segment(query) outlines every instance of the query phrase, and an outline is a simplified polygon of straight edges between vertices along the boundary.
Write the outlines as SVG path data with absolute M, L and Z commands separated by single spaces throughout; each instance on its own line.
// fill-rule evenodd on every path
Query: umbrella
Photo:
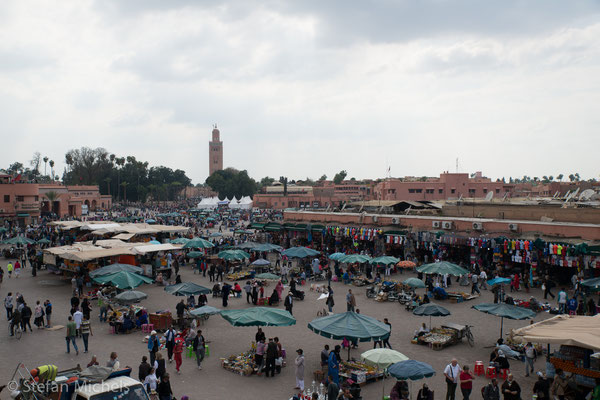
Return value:
M 48 244 L 52 242 L 46 238 L 43 238 L 39 240 L 38 239 L 37 244 Z
M 429 274 L 438 274 L 443 275 L 445 274 L 457 276 L 463 275 L 468 273 L 467 270 L 455 264 L 446 261 L 442 261 L 423 265 L 417 268 L 417 271 L 422 273 Z
M 209 306 L 205 305 L 205 306 L 200 307 L 190 311 L 190 314 L 196 317 L 200 317 L 206 315 L 212 315 L 221 313 L 221 310 L 214 307 Z
M 335 261 L 339 260 L 340 257 L 342 257 L 346 255 L 345 253 L 338 252 L 331 254 L 329 257 L 330 260 L 334 260 Z
M 261 258 L 252 262 L 251 265 L 259 266 L 263 266 L 270 265 L 270 262 L 267 260 Z
M 156 223 L 156 220 L 154 219 L 147 219 L 145 222 L 149 224 L 153 224 Z
M 503 320 L 505 317 L 510 319 L 519 320 L 534 318 L 537 314 L 533 311 L 525 308 L 507 304 L 503 303 L 496 304 L 494 303 L 484 303 L 471 307 L 479 311 L 501 317 L 500 338 L 503 334 Z
M 211 222 L 216 221 L 215 218 L 210 217 L 206 218 L 207 223 L 208 222 Z M 217 235 L 220 236 L 220 235 L 221 234 Z
M 144 283 L 152 283 L 153 280 L 144 276 L 132 272 L 126 271 L 122 271 L 114 273 L 108 275 L 104 275 L 94 278 L 94 281 L 100 284 L 109 284 L 117 288 L 122 289 L 132 289 L 137 287 Z
M 413 311 L 413 315 L 424 316 L 430 316 L 430 330 L 431 328 L 431 316 L 447 316 L 451 314 L 450 311 L 443 307 L 433 303 L 428 303 L 417 307 Z
M 408 357 L 401 353 L 391 349 L 382 348 L 376 349 L 369 350 L 361 354 L 361 360 L 367 364 L 372 365 L 380 369 L 385 369 L 389 367 L 389 366 L 398 362 L 408 360 Z M 385 373 L 384 376 L 384 382 L 382 386 L 382 394 L 386 393 L 385 392 Z
M 397 266 L 404 268 L 413 268 L 417 265 L 414 262 L 406 260 L 398 262 Z
M 259 252 L 282 251 L 282 247 L 280 246 L 268 243 L 263 243 L 265 244 L 259 244 L 255 246 L 255 247 L 250 250 L 254 251 Z
M 114 297 L 117 302 L 124 304 L 132 303 L 148 298 L 147 294 L 140 291 L 130 290 L 122 292 Z
M 419 380 L 424 378 L 428 378 L 435 375 L 435 370 L 428 364 L 421 362 L 413 360 L 408 360 L 404 361 L 401 361 L 390 366 L 387 370 L 389 374 L 400 380 Z
M 581 282 L 581 285 L 594 291 L 596 291 L 600 290 L 600 278 L 590 278 L 592 279 L 588 279 Z
M 218 237 L 222 236 L 222 234 L 218 232 L 214 232 L 210 234 L 209 237 Z
M 225 250 L 218 253 L 218 257 L 227 260 L 231 261 L 232 260 L 242 260 L 250 258 L 249 254 L 241 250 Z
M 252 248 L 257 246 L 259 244 L 257 243 L 252 241 L 248 241 L 234 247 L 241 249 L 252 249 Z
M 4 233 L 8 231 L 8 229 L 3 227 L 0 227 L 0 234 Z
M 211 248 L 215 246 L 210 242 L 204 239 L 200 238 L 194 238 L 186 242 L 182 248 L 186 249 L 187 248 L 196 248 L 198 249 Z
M 424 282 L 420 279 L 416 278 L 408 278 L 402 283 L 404 284 L 411 287 L 412 288 L 424 288 L 426 287 Z
M 262 274 L 258 274 L 254 277 L 257 279 L 272 280 L 277 280 L 281 279 L 279 276 L 271 273 L 260 273 Z
M 382 256 L 380 257 L 374 258 L 370 261 L 372 265 L 373 264 L 386 265 L 391 265 L 396 264 L 400 261 L 397 258 L 389 256 Z
M 512 281 L 508 278 L 497 277 L 497 278 L 492 279 L 487 281 L 487 284 L 491 286 L 497 285 L 498 284 L 502 284 L 509 283 Z
M 191 240 L 187 238 L 177 238 L 173 240 L 169 243 L 176 244 L 185 244 Z
M 153 244 L 153 245 L 157 244 L 161 244 L 161 242 L 157 240 L 152 240 L 147 243 L 149 244 Z
M 383 348 L 377 349 L 372 349 L 365 352 L 361 354 L 361 360 L 367 364 L 383 369 L 387 368 L 391 365 L 399 362 L 408 360 L 409 358 L 403 354 L 397 351 L 391 349 Z
M 191 251 L 186 255 L 190 258 L 196 258 L 201 257 L 205 254 L 203 252 L 197 251 Z
M 291 258 L 303 258 L 312 256 L 316 256 L 320 254 L 321 253 L 317 251 L 306 247 L 294 247 L 286 249 L 281 253 Z
M 89 275 L 93 278 L 112 274 L 123 271 L 140 274 L 144 271 L 142 268 L 137 266 L 126 264 L 114 263 L 116 264 L 111 264 L 97 269 L 90 272 Z
M 183 282 L 181 283 L 167 286 L 163 289 L 168 293 L 178 296 L 187 296 L 192 295 L 207 294 L 212 292 L 212 290 L 203 286 L 196 284 L 192 282 Z
M 22 245 L 34 244 L 37 243 L 33 240 L 22 236 L 18 236 L 5 240 L 4 242 L 5 244 Z
M 357 263 L 366 263 L 372 261 L 371 257 L 365 255 L 355 254 L 349 254 L 351 255 L 346 255 L 339 258 L 338 261 L 341 263 L 346 263 L 350 264 Z
M 343 313 L 335 314 L 315 319 L 308 324 L 308 328 L 320 335 L 331 339 L 340 340 L 344 338 L 354 341 L 359 341 L 363 342 L 373 340 L 381 340 L 389 336 L 390 332 L 390 327 L 386 324 L 374 318 L 361 314 L 350 311 Z M 348 360 L 350 357 L 350 347 L 348 350 Z
M 276 308 L 260 307 L 254 307 L 250 308 L 237 310 L 223 310 L 220 315 L 233 326 L 288 326 L 296 324 L 296 320 L 288 311 Z

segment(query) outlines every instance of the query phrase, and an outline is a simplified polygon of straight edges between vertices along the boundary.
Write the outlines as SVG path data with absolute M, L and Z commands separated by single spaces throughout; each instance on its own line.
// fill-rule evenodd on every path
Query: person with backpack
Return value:
M 492 378 L 491 382 L 489 383 L 481 389 L 483 398 L 485 400 L 500 400 L 500 389 L 497 383 L 497 382 L 496 378 Z

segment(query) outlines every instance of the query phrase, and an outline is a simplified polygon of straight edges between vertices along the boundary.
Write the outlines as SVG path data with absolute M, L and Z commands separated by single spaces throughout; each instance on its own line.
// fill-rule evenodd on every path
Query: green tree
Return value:
M 346 177 L 347 176 L 347 172 L 346 170 L 342 170 L 334 176 L 333 180 L 335 184 L 341 184 Z
M 46 156 L 44 156 L 43 159 L 45 168 L 44 173 L 44 175 L 47 175 L 47 165 L 49 158 Z
M 55 162 L 52 160 L 50 160 L 49 163 L 51 170 L 51 175 L 53 180 L 55 179 L 54 168 Z
M 263 188 L 269 186 L 271 186 L 275 181 L 275 179 L 268 176 L 266 176 L 260 180 L 259 185 L 258 183 L 259 188 Z
M 325 181 L 327 180 L 327 176 L 328 175 L 324 174 L 319 178 L 319 181 Z
M 229 198 L 247 196 L 251 196 L 256 193 L 258 185 L 253 179 L 248 176 L 247 171 L 239 171 L 233 168 L 228 168 L 224 170 L 217 171 L 207 178 L 206 183 L 213 190 L 217 192 L 221 198 Z
M 557 180 L 562 181 L 562 180 L 564 176 L 562 173 L 556 176 Z

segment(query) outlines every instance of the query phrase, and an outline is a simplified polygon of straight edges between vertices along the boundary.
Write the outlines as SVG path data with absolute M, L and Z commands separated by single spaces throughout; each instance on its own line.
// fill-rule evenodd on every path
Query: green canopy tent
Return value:
M 134 303 L 147 298 L 147 294 L 140 291 L 130 290 L 121 293 L 115 296 L 114 298 L 118 303 L 125 304 L 129 304 Z
M 204 239 L 200 238 L 193 238 L 186 242 L 182 248 L 185 249 L 191 248 L 196 249 L 201 249 L 210 248 L 214 247 L 214 244 Z
M 216 308 L 211 306 L 206 305 L 201 307 L 194 309 L 190 311 L 190 314 L 196 317 L 200 317 L 208 315 L 213 315 L 221 313 L 222 310 Z
M 380 265 L 393 265 L 397 264 L 400 260 L 397 258 L 390 256 L 380 256 L 382 257 L 373 258 L 370 262 L 371 264 Z
M 108 284 L 117 288 L 122 289 L 133 289 L 145 283 L 152 283 L 153 280 L 144 276 L 131 272 L 125 271 L 121 271 L 112 274 L 100 276 L 93 279 L 96 283 L 101 284 Z
M 447 274 L 449 275 L 460 276 L 468 273 L 467 270 L 453 263 L 445 261 L 437 262 L 422 265 L 416 269 L 417 271 L 425 274 L 438 274 L 443 275 Z
M 194 258 L 198 258 L 204 256 L 204 253 L 199 251 L 190 251 L 187 255 L 188 257 L 193 259 Z
M 271 273 L 266 272 L 268 273 L 264 273 L 258 274 L 254 277 L 257 279 L 270 280 L 277 280 L 281 279 L 279 276 Z
M 329 255 L 329 259 L 331 260 L 338 261 L 339 259 L 340 258 L 346 255 L 345 253 L 337 252 L 336 252 Z
M 168 293 L 178 296 L 184 296 L 204 294 L 208 294 L 212 292 L 212 290 L 203 286 L 196 284 L 192 282 L 183 282 L 181 283 L 167 286 L 163 289 Z
M 533 311 L 525 308 L 507 304 L 503 303 L 484 303 L 471 307 L 479 311 L 501 317 L 500 338 L 502 338 L 503 334 L 503 322 L 504 318 L 507 318 L 517 320 L 521 320 L 534 318 L 537 314 Z
M 238 261 L 248 259 L 250 258 L 250 255 L 242 250 L 225 250 L 218 253 L 218 258 L 219 258 L 230 261 Z
M 346 255 L 341 257 L 337 260 L 341 263 L 353 264 L 356 263 L 362 264 L 371 262 L 371 257 L 365 255 L 355 254 L 349 254 L 351 255 Z
M 258 245 L 258 243 L 252 241 L 248 241 L 236 246 L 235 247 L 235 248 L 245 250 L 250 250 L 254 247 Z
M 390 327 L 384 323 L 366 315 L 350 311 L 343 313 L 335 314 L 315 319 L 308 324 L 308 328 L 320 335 L 330 339 L 341 340 L 345 338 L 351 341 L 358 341 L 365 342 L 373 340 L 376 341 L 381 340 L 389 336 L 390 332 Z M 348 348 L 348 359 L 350 359 L 350 348 Z
M 37 243 L 33 240 L 22 236 L 18 236 L 8 239 L 3 242 L 4 244 L 21 245 L 26 245 L 33 244 Z
M 46 238 L 43 238 L 39 240 L 38 239 L 37 244 L 49 244 L 52 242 Z
M 262 252 L 281 251 L 283 247 L 280 246 L 268 243 L 264 243 L 262 244 L 258 244 L 254 247 L 250 249 L 253 251 L 258 252 Z
M 177 238 L 170 241 L 171 244 L 187 244 L 190 240 L 191 239 L 185 238 Z
M 288 311 L 280 309 L 264 307 L 254 307 L 250 308 L 237 310 L 225 310 L 221 311 L 221 316 L 233 326 L 290 326 L 296 324 L 296 320 Z
M 116 264 L 111 264 L 94 270 L 89 273 L 90 277 L 94 278 L 108 275 L 124 271 L 139 274 L 143 273 L 143 269 L 140 267 L 128 264 L 114 263 Z
M 409 286 L 414 289 L 419 288 L 425 288 L 426 286 L 424 282 L 420 279 L 416 278 L 409 278 L 402 282 L 406 285 Z
M 285 255 L 290 258 L 301 258 L 318 256 L 321 252 L 306 247 L 298 246 L 300 247 L 295 247 L 289 248 L 283 251 L 282 254 Z

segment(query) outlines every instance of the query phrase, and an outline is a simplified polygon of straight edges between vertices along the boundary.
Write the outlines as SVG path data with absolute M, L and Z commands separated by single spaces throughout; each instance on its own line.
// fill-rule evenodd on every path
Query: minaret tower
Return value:
M 223 143 L 220 139 L 220 132 L 217 128 L 217 126 L 215 123 L 212 133 L 212 139 L 209 143 L 209 177 L 215 172 L 223 169 Z

